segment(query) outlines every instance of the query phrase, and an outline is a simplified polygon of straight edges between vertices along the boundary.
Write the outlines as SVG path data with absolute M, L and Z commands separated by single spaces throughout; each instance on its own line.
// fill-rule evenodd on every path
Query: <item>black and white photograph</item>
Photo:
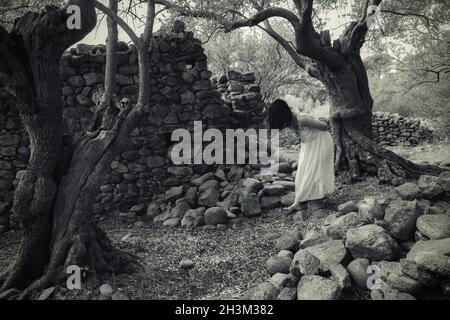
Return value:
M 299 309 L 316 300 L 340 300 L 332 305 L 369 303 L 373 300 L 411 300 L 434 301 L 449 308 L 450 291 L 450 0 L 0 0 L 0 309 L 6 300 L 73 301 L 106 301 L 110 306 L 137 301 L 165 301 L 162 319 L 210 318 L 219 315 L 280 319 L 289 306 Z

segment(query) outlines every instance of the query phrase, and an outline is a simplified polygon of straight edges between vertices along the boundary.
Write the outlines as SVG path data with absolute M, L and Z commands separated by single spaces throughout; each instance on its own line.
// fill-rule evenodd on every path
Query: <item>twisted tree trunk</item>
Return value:
M 133 257 L 114 250 L 105 234 L 93 222 L 91 213 L 95 195 L 100 183 L 114 156 L 128 146 L 128 134 L 134 126 L 140 111 L 130 111 L 129 105 L 120 112 L 112 129 L 85 136 L 77 146 L 68 171 L 59 182 L 56 176 L 56 168 L 61 155 L 62 121 L 61 86 L 57 62 L 68 47 L 79 41 L 94 28 L 96 21 L 95 5 L 93 0 L 71 0 L 68 5 L 77 5 L 81 10 L 81 29 L 68 29 L 66 22 L 68 17 L 66 8 L 47 7 L 42 14 L 29 12 L 17 21 L 13 30 L 9 33 L 0 26 L 0 80 L 17 99 L 20 115 L 30 138 L 31 155 L 28 167 L 16 190 L 12 218 L 23 228 L 23 240 L 16 261 L 0 277 L 0 286 L 3 291 L 10 288 L 25 289 L 22 298 L 33 292 L 54 284 L 66 276 L 66 267 L 70 265 L 87 266 L 92 272 L 115 271 L 133 271 L 137 265 Z

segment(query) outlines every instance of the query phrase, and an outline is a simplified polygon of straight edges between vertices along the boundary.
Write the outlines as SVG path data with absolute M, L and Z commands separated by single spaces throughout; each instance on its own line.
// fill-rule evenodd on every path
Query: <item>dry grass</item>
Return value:
M 423 144 L 415 147 L 403 147 L 399 146 L 395 147 L 390 147 L 389 149 L 401 156 L 415 162 L 430 163 L 430 164 L 437 163 L 441 163 L 445 161 L 450 163 L 450 141 L 442 141 L 438 143 L 427 144 Z

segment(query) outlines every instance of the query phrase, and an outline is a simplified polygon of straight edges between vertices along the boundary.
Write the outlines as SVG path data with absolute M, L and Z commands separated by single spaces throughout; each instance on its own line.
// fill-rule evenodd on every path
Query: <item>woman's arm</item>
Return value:
M 327 131 L 328 129 L 328 125 L 324 122 L 320 121 L 308 116 L 303 116 L 299 118 L 300 127 L 301 126 L 318 129 L 323 131 Z

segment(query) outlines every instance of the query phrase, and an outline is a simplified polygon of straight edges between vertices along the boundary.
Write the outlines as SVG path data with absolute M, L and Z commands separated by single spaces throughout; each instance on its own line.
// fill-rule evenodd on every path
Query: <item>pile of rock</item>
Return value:
M 265 104 L 262 99 L 261 88 L 255 84 L 255 77 L 253 73 L 242 74 L 236 71 L 229 71 L 227 75 L 223 74 L 212 78 L 212 82 L 215 89 L 222 94 L 222 98 L 225 103 L 233 109 L 234 118 L 239 119 L 241 128 L 262 126 L 265 116 Z
M 293 170 L 295 170 L 295 164 L 288 162 L 281 162 L 278 173 L 269 175 L 260 173 L 261 166 L 251 165 L 240 166 L 236 165 L 229 166 L 221 165 L 213 172 L 208 172 L 202 175 L 194 175 L 190 181 L 180 186 L 174 186 L 163 194 L 155 196 L 147 209 L 146 217 L 152 219 L 153 223 L 161 224 L 165 227 L 174 227 L 179 226 L 187 228 L 203 227 L 210 230 L 225 229 L 229 225 L 234 225 L 241 222 L 244 217 L 253 217 L 261 215 L 263 211 L 279 207 L 283 205 L 290 205 L 293 201 L 293 191 L 295 187 L 293 180 Z
M 320 226 L 309 226 L 303 235 L 296 231 L 290 232 L 280 237 L 276 244 L 277 255 L 270 258 L 265 264 L 271 279 L 253 288 L 248 294 L 248 299 L 317 300 L 333 300 L 348 296 L 357 288 L 370 294 L 371 299 L 377 300 L 426 298 L 446 295 L 450 295 L 450 211 L 448 207 L 440 206 L 438 200 L 450 194 L 450 173 L 446 172 L 439 177 L 422 176 L 416 184 L 410 183 L 397 187 L 396 194 L 389 198 L 368 197 L 358 202 L 352 201 L 338 205 L 338 211 L 330 213 Z
M 372 122 L 373 134 L 373 139 L 379 144 L 383 146 L 396 146 L 400 145 L 405 146 L 415 146 L 423 142 L 430 142 L 434 138 L 432 130 L 426 127 L 420 119 L 404 117 L 397 114 L 394 114 L 379 112 L 373 114 Z

